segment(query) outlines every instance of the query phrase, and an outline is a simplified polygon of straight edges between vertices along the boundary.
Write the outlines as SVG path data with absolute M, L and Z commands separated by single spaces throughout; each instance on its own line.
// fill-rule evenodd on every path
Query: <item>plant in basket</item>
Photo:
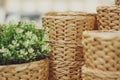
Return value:
M 18 22 L 17 24 L 13 23 L 0 25 L 0 80 L 47 80 L 48 76 L 48 66 L 49 62 L 48 61 L 47 56 L 49 52 L 49 45 L 47 42 L 48 38 L 45 31 L 41 29 L 37 29 L 34 27 L 36 27 L 34 23 L 24 22 Z

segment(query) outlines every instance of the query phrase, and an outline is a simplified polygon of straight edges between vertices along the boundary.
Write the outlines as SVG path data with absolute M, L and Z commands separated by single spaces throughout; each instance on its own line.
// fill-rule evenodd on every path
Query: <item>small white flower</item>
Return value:
M 29 46 L 30 42 L 29 40 L 26 41 L 22 44 L 27 48 Z
M 16 31 L 16 33 L 23 33 L 24 30 L 19 28 L 17 28 Z
M 33 48 L 29 48 L 28 51 L 29 53 L 33 53 L 34 51 L 34 49 Z
M 3 46 L 1 50 L 0 48 L 0 52 L 2 53 L 6 51 L 6 50 Z
M 27 52 L 23 53 L 26 55 L 29 53 Z
M 48 44 L 44 44 L 43 46 L 42 44 L 42 51 L 46 50 L 50 50 L 48 49 L 49 45 Z
M 29 37 L 30 36 L 32 35 L 32 32 L 29 31 L 24 34 Z
M 20 53 L 23 54 L 26 52 L 24 50 L 20 50 Z

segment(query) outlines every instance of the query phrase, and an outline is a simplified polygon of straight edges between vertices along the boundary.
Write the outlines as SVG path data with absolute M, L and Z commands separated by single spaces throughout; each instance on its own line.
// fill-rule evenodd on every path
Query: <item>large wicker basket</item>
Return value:
M 81 80 L 81 66 L 83 62 L 82 45 L 81 47 L 82 32 L 85 30 L 90 30 L 94 29 L 95 17 L 95 16 L 90 14 L 78 12 L 51 12 L 49 13 L 48 13 L 42 18 L 43 26 L 46 29 L 48 29 L 49 41 L 51 45 L 50 62 L 50 80 Z
M 116 31 L 120 30 L 120 6 L 105 6 L 103 7 L 98 7 L 97 10 L 98 16 L 97 17 L 99 28 L 99 30 L 118 30 Z
M 120 5 L 120 0 L 115 0 L 116 5 Z
M 49 37 L 50 41 L 63 41 L 72 43 L 75 42 L 73 43 L 77 42 L 81 42 L 82 31 L 85 30 L 92 30 L 94 27 L 95 20 L 95 16 L 90 14 L 79 12 L 49 12 L 51 13 L 47 13 L 44 17 L 43 15 L 42 21 L 43 25 L 44 28 L 48 28 L 49 32 Z
M 44 59 L 44 60 L 37 61 L 29 63 L 21 64 L 14 65 L 10 65 L 0 66 L 0 80 L 48 80 L 48 78 L 49 64 L 48 59 Z
M 85 55 L 84 54 L 85 64 L 83 68 L 82 67 L 83 71 L 82 69 L 83 75 L 83 80 L 120 80 L 120 32 L 116 31 L 112 32 L 108 32 L 104 31 L 105 32 L 100 31 L 102 32 L 92 31 L 87 31 L 83 33 L 83 51 Z

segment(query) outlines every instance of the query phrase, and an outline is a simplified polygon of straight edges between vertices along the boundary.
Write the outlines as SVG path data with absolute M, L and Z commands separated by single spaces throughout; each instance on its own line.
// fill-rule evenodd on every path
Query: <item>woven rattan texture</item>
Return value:
M 29 63 L 15 65 L 1 66 L 0 67 L 0 80 L 48 80 L 48 71 L 49 71 L 48 67 L 49 67 L 48 63 L 48 59 L 43 60 Z
M 48 29 L 49 41 L 52 42 L 51 45 L 51 52 L 49 58 L 50 56 L 50 80 L 81 80 L 81 66 L 83 61 L 83 57 L 81 44 L 82 34 L 83 30 L 92 30 L 94 27 L 95 18 L 94 16 L 89 14 L 89 15 L 85 13 L 71 12 L 65 12 L 61 13 L 52 12 L 48 13 L 44 16 L 43 16 L 42 20 L 43 26 L 45 29 Z
M 86 68 L 91 69 L 97 69 L 103 72 L 105 72 L 109 71 L 108 73 L 109 75 L 109 72 L 119 72 L 119 76 L 120 74 L 120 53 L 119 55 L 120 51 L 120 32 L 97 32 L 87 31 L 83 33 L 83 43 L 82 41 L 83 47 L 83 51 L 84 55 L 85 63 Z M 86 72 L 84 79 L 85 78 L 84 80 L 120 80 L 120 76 L 116 78 L 110 79 L 109 77 L 108 79 L 106 78 L 102 79 L 100 76 L 100 79 L 94 76 L 95 75 L 90 75 L 91 73 Z M 85 70 L 84 68 L 83 72 Z M 96 74 L 98 73 L 97 71 Z M 92 79 L 89 79 L 90 78 Z
M 51 52 L 49 57 L 50 59 L 50 80 L 81 80 L 81 67 L 83 63 L 83 60 L 82 47 L 79 46 L 74 44 L 69 44 L 55 43 L 56 44 L 52 44 L 51 47 Z
M 48 28 L 49 32 L 49 37 L 50 41 L 60 41 L 58 40 L 62 41 L 60 40 L 67 42 L 73 43 L 74 42 L 81 42 L 81 37 L 83 29 L 84 30 L 92 30 L 94 27 L 95 17 L 92 15 L 87 16 L 87 15 L 80 13 L 79 12 L 79 16 L 78 13 L 55 13 L 57 14 L 53 13 L 50 13 L 48 14 L 44 16 L 43 16 L 42 20 L 43 26 L 44 28 Z M 81 17 L 80 15 L 81 14 Z
M 99 30 L 118 30 L 116 31 L 120 30 L 120 6 L 108 6 L 110 7 L 107 6 L 105 7 L 98 7 L 97 9 L 97 13 L 98 13 L 97 17 L 99 28 Z
M 75 44 L 64 44 L 56 43 L 52 45 L 51 44 L 51 49 L 50 60 L 53 61 L 83 61 L 83 51 L 82 53 L 83 48 L 82 47 Z
M 83 80 L 120 80 L 120 71 L 112 72 L 114 71 L 103 71 L 95 69 L 91 69 L 87 68 L 84 66 L 82 68 L 82 74 L 83 72 L 82 76 Z
M 50 64 L 50 75 L 49 80 L 81 80 L 81 62 L 79 61 L 70 61 L 72 62 L 66 61 L 61 62 L 63 61 L 56 61 L 54 62 L 50 62 L 51 66 Z
M 120 5 L 120 0 L 115 0 L 116 5 Z

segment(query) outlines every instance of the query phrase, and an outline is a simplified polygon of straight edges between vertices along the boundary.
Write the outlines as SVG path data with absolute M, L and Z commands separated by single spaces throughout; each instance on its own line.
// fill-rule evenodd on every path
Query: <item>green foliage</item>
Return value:
M 20 22 L 17 24 L 13 24 L 13 23 L 6 25 L 8 24 L 2 25 L 0 25 L 0 65 L 15 64 L 17 64 L 29 62 L 39 60 L 44 58 L 48 55 L 49 49 L 49 44 L 47 42 L 48 38 L 45 31 L 43 30 L 39 30 L 35 29 L 35 24 L 31 23 L 24 22 Z

